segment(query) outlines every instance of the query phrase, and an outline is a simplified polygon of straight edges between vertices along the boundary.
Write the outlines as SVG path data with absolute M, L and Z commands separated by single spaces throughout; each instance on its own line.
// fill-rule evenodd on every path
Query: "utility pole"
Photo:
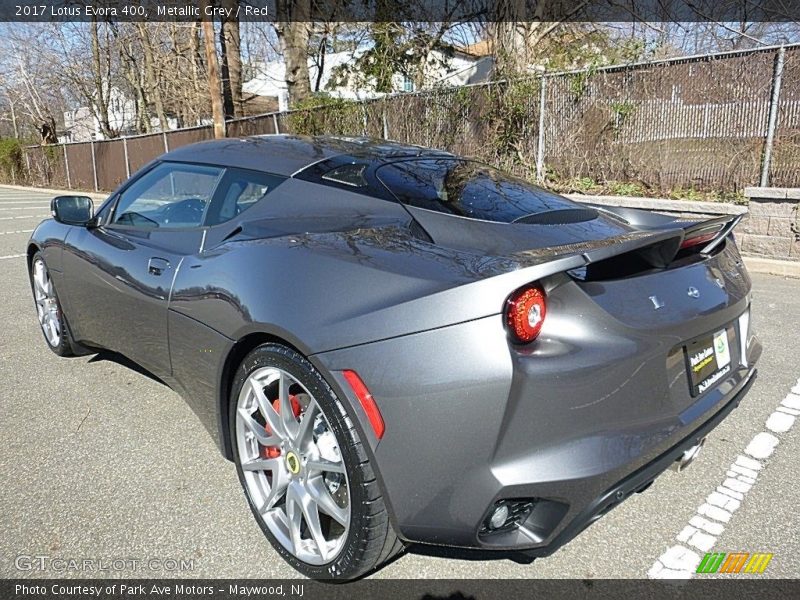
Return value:
M 544 155 L 545 149 L 545 121 L 546 99 L 546 78 L 543 74 L 540 78 L 540 91 L 539 114 L 538 136 L 536 165 L 537 181 L 540 185 L 544 183 L 545 177 Z
M 214 138 L 224 138 L 226 135 L 226 130 L 221 85 L 219 76 L 218 65 L 215 41 L 214 24 L 212 19 L 206 15 L 206 8 L 208 5 L 208 0 L 201 0 L 202 22 L 207 68 L 208 83 L 212 106 L 212 113 L 214 125 Z
M 760 182 L 760 187 L 767 187 L 769 183 L 770 170 L 774 141 L 779 109 L 779 105 L 785 57 L 785 47 L 781 45 L 776 56 L 772 82 L 772 91 L 769 112 L 768 127 L 762 159 Z

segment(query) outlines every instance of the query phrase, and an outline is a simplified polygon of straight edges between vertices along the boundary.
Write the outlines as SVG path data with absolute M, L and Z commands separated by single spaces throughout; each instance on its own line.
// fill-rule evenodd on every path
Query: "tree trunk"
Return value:
M 496 60 L 495 67 L 497 74 L 500 78 L 513 77 L 527 70 L 529 60 L 526 30 L 526 23 L 529 19 L 526 0 L 496 0 L 493 9 L 493 22 L 490 28 L 490 40 Z M 541 17 L 541 10 L 546 3 L 542 2 L 536 5 L 535 16 Z
M 306 100 L 311 94 L 310 80 L 308 66 L 309 23 L 311 4 L 311 0 L 279 0 L 277 14 L 279 19 L 285 19 L 275 23 L 276 30 L 285 64 L 285 77 L 290 103 L 293 107 Z
M 9 102 L 10 110 L 10 114 L 13 128 L 14 138 L 20 139 L 19 130 L 18 126 L 15 106 L 15 102 L 10 99 L 12 98 L 7 97 Z
M 199 80 L 200 66 L 202 62 L 200 55 L 199 44 L 199 23 L 195 22 L 190 25 L 189 40 L 190 48 L 189 48 L 193 90 L 198 93 L 200 92 Z
M 136 106 L 138 127 L 137 128 L 140 133 L 151 133 L 152 129 L 146 91 L 143 79 L 140 73 L 132 73 L 129 79 L 136 94 Z
M 205 76 L 203 72 L 204 66 L 200 41 L 201 22 L 197 21 L 190 24 L 187 32 L 186 47 L 181 50 L 181 62 L 185 61 L 189 63 L 188 82 L 180 88 L 183 95 L 184 101 L 179 104 L 181 126 L 197 125 L 201 116 L 198 111 L 198 107 L 204 106 L 207 87 L 204 83 Z M 187 27 L 181 24 L 181 27 Z
M 240 36 L 239 23 L 236 16 L 222 19 L 220 35 L 220 40 L 222 51 L 222 82 L 226 117 L 243 117 Z M 233 9 L 234 15 L 238 0 L 224 0 L 223 7 Z
M 324 73 L 326 53 L 325 40 L 324 36 L 319 46 L 317 65 L 317 74 L 313 90 L 317 92 L 321 91 L 321 84 Z
M 108 110 L 108 94 L 110 94 L 110 83 L 103 70 L 99 37 L 98 23 L 96 17 L 91 20 L 91 29 L 92 67 L 95 91 L 95 111 L 102 132 L 106 137 L 111 138 L 116 137 L 116 132 L 112 131 L 110 124 Z
M 212 111 L 215 138 L 224 138 L 226 134 L 225 120 L 223 108 L 223 104 L 215 43 L 214 25 L 212 20 L 208 17 L 204 17 L 202 23 L 205 46 L 205 51 L 209 92 L 211 97 Z M 201 0 L 201 11 L 205 15 L 205 8 L 208 4 L 208 0 Z
M 41 145 L 57 144 L 58 142 L 56 131 L 56 126 L 54 118 L 50 117 L 40 125 L 41 141 Z
M 227 54 L 228 50 L 225 32 L 225 21 L 223 17 L 221 24 L 219 35 L 221 54 L 220 68 L 223 103 L 223 110 L 226 119 L 232 118 L 234 114 L 234 108 L 231 88 Z

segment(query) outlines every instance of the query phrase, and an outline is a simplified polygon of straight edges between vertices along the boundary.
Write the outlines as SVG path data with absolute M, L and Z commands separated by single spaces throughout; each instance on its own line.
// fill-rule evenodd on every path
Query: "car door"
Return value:
M 139 177 L 120 192 L 106 218 L 96 227 L 75 229 L 67 237 L 63 258 L 66 310 L 75 340 L 119 352 L 158 375 L 169 375 L 170 369 L 167 328 L 167 307 L 174 277 L 184 257 L 200 250 L 205 231 L 203 221 L 224 169 L 210 166 L 165 162 L 157 165 Z

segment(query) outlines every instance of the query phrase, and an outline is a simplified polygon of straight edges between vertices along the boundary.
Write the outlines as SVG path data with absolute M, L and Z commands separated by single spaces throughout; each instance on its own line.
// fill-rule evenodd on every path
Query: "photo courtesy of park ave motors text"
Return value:
M 485 0 L 222 0 L 145 2 L 44 0 L 0 6 L 0 281 L 0 436 L 0 595 L 11 598 L 62 597 L 326 596 L 330 593 L 464 598 L 544 593 L 541 580 L 559 580 L 557 593 L 575 595 L 570 581 L 608 580 L 617 592 L 672 594 L 679 580 L 701 594 L 719 578 L 742 593 L 786 594 L 774 580 L 797 580 L 800 570 L 795 457 L 800 450 L 800 352 L 800 10 L 775 1 Z

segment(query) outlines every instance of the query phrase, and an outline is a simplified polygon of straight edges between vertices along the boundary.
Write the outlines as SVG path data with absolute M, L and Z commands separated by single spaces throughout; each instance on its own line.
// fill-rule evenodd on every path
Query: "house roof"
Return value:
M 492 56 L 494 51 L 494 45 L 492 41 L 488 39 L 485 39 L 469 45 L 458 48 L 459 51 L 465 54 L 478 57 Z

